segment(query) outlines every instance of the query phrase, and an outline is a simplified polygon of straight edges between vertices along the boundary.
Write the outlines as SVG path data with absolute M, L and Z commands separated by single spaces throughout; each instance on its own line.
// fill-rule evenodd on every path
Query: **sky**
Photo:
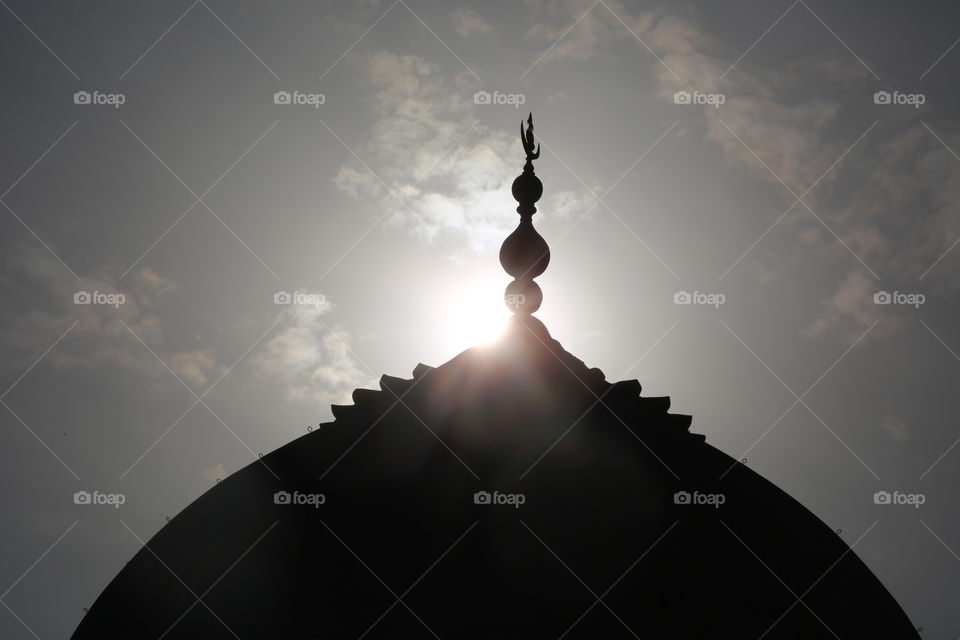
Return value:
M 539 317 L 567 350 L 615 380 L 638 378 L 646 395 L 671 395 L 675 412 L 693 414 L 692 431 L 780 486 L 838 532 L 896 597 L 925 638 L 960 637 L 960 517 L 956 508 L 960 483 L 960 303 L 960 90 L 951 81 L 960 70 L 960 8 L 937 2 L 592 2 L 282 1 L 74 2 L 0 2 L 0 297 L 0 498 L 0 637 L 66 638 L 115 574 L 166 521 L 224 477 L 332 418 L 329 407 L 386 373 L 408 378 L 417 362 L 436 366 L 492 335 L 505 313 L 497 249 L 518 221 L 508 187 L 523 165 L 518 124 L 532 110 L 542 153 L 535 168 L 545 187 L 534 222 L 552 250 Z M 77 491 L 101 496 L 102 504 L 77 504 Z

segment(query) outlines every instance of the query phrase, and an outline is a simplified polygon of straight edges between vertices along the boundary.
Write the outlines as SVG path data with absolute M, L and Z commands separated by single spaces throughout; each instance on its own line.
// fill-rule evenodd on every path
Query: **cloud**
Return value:
M 75 328 L 45 358 L 45 362 L 61 369 L 115 368 L 144 377 L 163 387 L 180 387 L 151 350 L 189 384 L 201 387 L 222 370 L 211 348 L 175 347 L 165 333 L 160 313 L 177 291 L 177 285 L 150 269 L 142 269 L 121 282 L 108 267 L 99 267 L 77 280 L 45 250 L 17 245 L 8 253 L 4 264 L 6 275 L 0 282 L 0 294 L 7 300 L 18 300 L 18 306 L 6 305 L 0 316 L 0 345 L 7 356 L 3 364 L 10 370 L 24 370 L 76 321 Z M 92 295 L 112 296 L 115 304 L 76 304 L 74 295 L 82 291 Z
M 425 242 L 443 244 L 455 254 L 464 242 L 470 251 L 495 251 L 517 223 L 513 213 L 517 206 L 511 195 L 511 182 L 521 172 L 523 154 L 515 133 L 492 131 L 477 123 L 472 113 L 474 88 L 465 72 L 450 77 L 441 73 L 438 67 L 416 56 L 396 54 L 381 50 L 371 56 L 367 65 L 367 79 L 377 94 L 377 114 L 367 146 L 374 169 L 388 186 L 388 190 L 361 164 L 348 164 L 341 167 L 334 181 L 339 189 L 352 197 L 374 198 L 380 210 L 389 211 L 388 224 L 406 230 Z M 573 195 L 560 202 L 562 206 L 576 202 Z M 549 207 L 543 207 L 547 215 L 554 214 Z
M 883 431 L 887 433 L 894 441 L 901 443 L 911 440 L 911 435 L 909 427 L 905 420 L 897 416 L 890 414 L 885 414 L 881 419 L 880 425 Z
M 288 400 L 325 406 L 331 403 L 349 403 L 350 394 L 355 387 L 371 384 L 371 376 L 363 370 L 351 351 L 351 335 L 341 328 L 329 326 L 324 319 L 332 310 L 332 305 L 323 297 L 324 303 L 318 306 L 292 305 L 282 311 L 277 330 L 250 359 L 248 367 L 260 380 L 267 380 L 283 389 Z
M 850 172 L 857 177 L 857 184 L 850 186 L 846 199 L 837 197 L 835 228 L 852 230 L 842 234 L 845 242 L 869 264 L 882 265 L 883 280 L 871 280 L 872 290 L 900 291 L 904 293 L 937 292 L 949 300 L 958 286 L 956 270 L 945 267 L 946 261 L 933 265 L 960 236 L 960 165 L 922 125 L 909 125 L 877 143 L 869 154 L 851 161 Z M 863 297 L 861 304 L 852 304 L 850 287 L 855 277 L 849 274 L 833 299 L 827 301 L 815 323 L 815 327 L 833 324 L 856 328 L 878 315 L 878 308 L 869 309 L 869 289 L 864 282 L 867 278 L 859 268 L 859 296 Z M 915 310 L 899 305 L 883 306 L 883 320 L 877 328 L 879 336 L 890 335 L 905 326 L 908 313 Z
M 675 91 L 723 93 L 727 99 L 722 110 L 707 106 L 700 109 L 707 122 L 707 138 L 721 146 L 728 161 L 778 184 L 777 176 L 799 194 L 812 184 L 842 151 L 824 139 L 823 131 L 836 120 L 840 105 L 802 90 L 813 79 L 822 84 L 825 79 L 839 82 L 858 72 L 856 68 L 829 60 L 806 60 L 786 71 L 749 73 L 739 66 L 725 76 L 731 63 L 712 52 L 719 48 L 717 42 L 691 22 L 659 10 L 631 14 L 622 3 L 608 2 L 609 10 L 598 4 L 584 16 L 583 12 L 592 5 L 586 2 L 566 6 L 561 10 L 545 8 L 540 11 L 544 20 L 529 30 L 527 36 L 552 45 L 578 18 L 583 17 L 550 51 L 539 64 L 562 60 L 585 60 L 607 52 L 615 43 L 628 43 L 642 51 L 655 73 L 657 93 L 661 98 L 672 102 Z M 770 174 L 762 164 L 767 164 L 777 177 Z M 648 46 L 660 59 L 650 54 Z M 860 77 L 867 72 L 860 67 Z
M 912 114 L 894 111 L 837 164 L 833 166 L 872 122 L 874 114 L 866 112 L 861 126 L 850 126 L 850 111 L 866 111 L 871 105 L 863 99 L 872 89 L 869 71 L 846 51 L 814 52 L 773 69 L 764 66 L 757 52 L 737 64 L 716 52 L 723 49 L 692 22 L 657 11 L 632 15 L 619 3 L 609 2 L 610 9 L 663 60 L 650 59 L 659 98 L 672 103 L 675 91 L 722 93 L 727 100 L 722 107 L 700 106 L 705 138 L 720 147 L 729 166 L 772 185 L 782 194 L 785 210 L 802 193 L 817 184 L 802 200 L 830 227 L 829 231 L 799 203 L 782 224 L 793 228 L 790 236 L 803 251 L 816 251 L 843 270 L 834 292 L 823 300 L 807 331 L 809 335 L 857 336 L 881 316 L 871 298 L 878 289 L 916 291 L 930 266 L 960 237 L 960 164 Z M 641 50 L 645 46 L 598 4 L 550 52 L 540 64 L 563 60 L 583 60 L 602 54 L 625 37 Z M 563 6 L 531 4 L 540 19 L 527 36 L 553 43 L 590 5 L 586 2 Z M 905 326 L 905 310 L 885 307 L 882 320 L 870 337 L 889 335 Z M 928 277 L 926 284 L 951 293 L 959 285 L 955 271 L 940 265 Z M 940 135 L 952 148 L 960 148 L 960 124 L 949 121 L 939 123 Z M 871 278 L 857 257 L 884 275 L 883 283 Z
M 194 389 L 201 388 L 205 390 L 211 383 L 210 374 L 219 370 L 213 354 L 213 349 L 207 349 L 176 353 L 172 355 L 168 364 L 175 373 L 188 384 L 192 385 Z
M 175 283 L 161 276 L 149 268 L 144 268 L 139 271 L 133 273 L 131 279 L 142 305 L 153 308 L 160 306 L 165 300 L 179 289 Z
M 589 216 L 597 213 L 599 206 L 593 206 L 596 199 L 584 192 L 566 190 L 552 194 L 545 198 L 542 208 L 547 211 L 554 217 L 563 221 L 575 220 L 581 216 Z
M 778 186 L 781 180 L 799 195 L 808 189 L 845 150 L 835 142 L 836 135 L 829 128 L 836 123 L 841 103 L 809 91 L 809 87 L 830 84 L 839 89 L 835 96 L 849 93 L 843 87 L 844 78 L 830 76 L 825 70 L 833 67 L 808 61 L 783 71 L 747 71 L 742 64 L 731 68 L 731 63 L 713 54 L 716 43 L 689 22 L 673 17 L 664 17 L 652 27 L 646 37 L 661 56 L 663 63 L 651 63 L 656 73 L 659 97 L 670 102 L 677 91 L 724 94 L 725 102 L 721 109 L 706 105 L 700 110 L 706 121 L 706 138 L 721 147 L 728 162 Z M 818 189 L 822 189 L 833 180 L 833 174 L 827 174 Z M 804 200 L 814 204 L 818 192 L 810 192 Z M 793 199 L 786 189 L 782 189 L 785 199 L 791 204 Z
M 76 320 L 76 327 L 45 357 L 44 362 L 62 370 L 111 370 L 145 379 L 153 388 L 165 391 L 182 389 L 170 370 L 196 393 L 203 393 L 226 370 L 212 346 L 180 346 L 166 334 L 164 321 L 179 310 L 176 305 L 177 284 L 150 269 L 144 269 L 119 282 L 107 268 L 97 269 L 97 275 L 84 275 L 78 282 L 45 250 L 18 246 L 6 256 L 5 275 L 0 281 L 0 293 L 5 299 L 22 301 L 16 306 L 6 305 L 0 313 L 0 347 L 7 356 L 2 365 L 11 382 L 26 369 Z M 287 398 L 322 405 L 345 401 L 352 389 L 370 381 L 350 352 L 351 335 L 345 330 L 326 326 L 332 306 L 322 295 L 315 296 L 312 305 L 294 304 L 283 309 L 275 334 L 249 359 L 248 368 L 261 384 L 265 381 L 283 390 Z M 124 295 L 125 301 L 117 307 L 97 304 L 73 304 L 77 290 Z
M 864 176 L 857 188 L 856 196 L 843 203 L 839 220 L 843 227 L 859 230 L 849 240 L 854 250 L 869 258 L 876 256 L 883 259 L 889 273 L 900 281 L 917 281 L 960 235 L 960 164 L 922 125 L 913 124 L 901 128 L 876 146 L 874 153 L 853 162 L 853 168 Z M 955 277 L 949 268 L 931 272 L 933 278 L 952 288 L 956 285 Z M 940 137 L 950 138 L 950 129 L 945 128 Z
M 526 31 L 526 37 L 550 49 L 539 62 L 564 60 L 583 61 L 604 53 L 612 43 L 634 40 L 631 31 L 638 34 L 647 31 L 658 12 L 641 13 L 635 16 L 629 14 L 621 3 L 611 0 L 605 3 L 609 10 L 601 5 L 584 0 L 575 2 L 559 3 L 528 4 L 534 11 L 535 24 Z
M 340 167 L 337 174 L 334 179 L 335 186 L 345 193 L 354 198 L 360 198 L 365 192 L 375 196 L 380 194 L 380 185 L 376 178 L 367 171 L 360 171 L 351 166 L 344 165 Z
M 857 339 L 875 322 L 880 321 L 869 334 L 868 339 L 892 335 L 906 324 L 906 311 L 902 308 L 892 305 L 876 305 L 873 297 L 878 290 L 877 281 L 859 271 L 848 273 L 831 295 L 820 302 L 820 311 L 805 331 L 807 335 L 817 337 L 823 336 L 830 332 L 837 331 L 846 343 Z
M 666 16 L 647 33 L 650 45 L 660 50 L 665 63 L 683 79 L 679 80 L 663 66 L 655 64 L 661 98 L 669 101 L 676 90 L 724 93 L 727 99 L 722 109 L 703 107 L 708 139 L 721 146 L 728 163 L 775 185 L 781 180 L 799 196 L 820 179 L 819 183 L 803 200 L 831 227 L 828 231 L 800 203 L 783 223 L 794 227 L 792 235 L 805 250 L 812 248 L 841 266 L 845 273 L 831 296 L 824 300 L 807 333 L 822 336 L 831 328 L 844 340 L 859 334 L 881 316 L 871 299 L 878 289 L 917 291 L 921 277 L 960 235 L 960 165 L 929 131 L 911 119 L 913 114 L 891 113 L 893 120 L 876 127 L 838 164 L 831 168 L 867 128 L 874 114 L 866 114 L 861 126 L 839 126 L 841 110 L 862 109 L 863 95 L 855 89 L 867 86 L 869 72 L 843 51 L 836 58 L 821 54 L 786 65 L 784 71 L 747 70 L 740 64 L 720 80 L 731 64 L 711 54 L 712 43 L 693 26 Z M 883 319 L 869 337 L 889 336 L 905 326 L 907 313 L 903 308 L 883 307 Z M 952 270 L 943 269 L 932 274 L 933 285 L 950 292 L 959 284 Z M 945 139 L 957 138 L 957 123 L 943 123 Z M 858 258 L 884 276 L 882 282 L 870 277 Z M 780 186 L 787 207 L 795 200 L 792 194 Z
M 222 463 L 219 463 L 211 468 L 202 470 L 201 475 L 204 480 L 209 483 L 214 483 L 225 478 L 228 474 Z
M 493 28 L 492 24 L 472 10 L 464 7 L 461 7 L 451 12 L 451 18 L 453 22 L 455 31 L 463 38 L 467 38 L 477 34 L 487 34 L 492 32 Z
M 829 231 L 799 203 L 782 222 L 799 251 L 821 253 L 825 263 L 843 269 L 833 292 L 822 300 L 807 329 L 808 336 L 856 336 L 879 317 L 871 299 L 880 282 L 869 280 L 858 258 L 885 275 L 884 289 L 896 288 L 888 279 L 914 283 L 960 235 L 960 172 L 947 151 L 921 125 L 902 121 L 881 124 L 831 168 L 866 129 L 848 125 L 850 101 L 863 100 L 862 88 L 869 88 L 869 73 L 845 51 L 814 52 L 769 70 L 754 55 L 736 65 L 718 52 L 726 50 L 692 22 L 660 11 L 630 13 L 619 2 L 607 2 L 614 15 L 599 4 L 584 16 L 590 2 L 566 4 L 527 2 L 535 22 L 526 36 L 550 47 L 576 20 L 581 19 L 550 51 L 541 64 L 606 56 L 612 46 L 634 46 L 648 57 L 657 97 L 672 104 L 675 91 L 722 93 L 727 100 L 721 108 L 691 106 L 703 117 L 688 126 L 720 149 L 729 167 L 770 185 L 781 195 L 784 209 L 816 182 L 803 201 L 830 227 Z M 518 171 L 520 152 L 513 135 L 477 125 L 461 140 L 473 119 L 472 80 L 466 72 L 452 75 L 416 56 L 380 51 L 368 58 L 366 79 L 377 93 L 377 115 L 368 145 L 369 157 L 386 187 L 359 163 L 344 164 L 334 182 L 350 197 L 374 199 L 380 210 L 388 210 L 388 224 L 408 231 L 425 242 L 479 251 L 494 251 L 513 225 L 509 186 Z M 545 215 L 567 218 L 588 207 L 591 200 L 584 192 L 549 193 L 540 207 Z M 902 310 L 887 309 L 874 335 L 888 335 L 904 325 Z M 948 291 L 956 288 L 956 275 L 941 265 L 928 279 Z M 948 122 L 937 126 L 949 144 L 960 129 Z M 652 56 L 633 34 L 653 49 L 661 61 Z

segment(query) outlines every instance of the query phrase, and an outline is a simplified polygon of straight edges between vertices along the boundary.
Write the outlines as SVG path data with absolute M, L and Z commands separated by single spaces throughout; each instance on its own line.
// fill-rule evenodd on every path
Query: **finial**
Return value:
M 529 315 L 538 309 L 542 301 L 542 292 L 533 279 L 542 274 L 549 264 L 550 252 L 547 243 L 533 227 L 532 216 L 537 210 L 535 204 L 542 195 L 543 185 L 534 172 L 532 161 L 540 157 L 540 144 L 534 145 L 532 113 L 528 116 L 526 131 L 522 121 L 520 126 L 521 142 L 526 155 L 523 171 L 512 183 L 512 193 L 518 204 L 517 211 L 521 216 L 519 225 L 504 241 L 500 250 L 499 259 L 505 271 L 515 279 L 506 287 L 504 299 L 507 306 L 514 314 Z
M 527 125 L 527 129 L 524 133 L 523 123 L 521 120 L 521 140 L 526 156 L 527 162 L 524 167 L 524 171 L 529 167 L 532 171 L 532 165 L 531 161 L 539 158 L 540 154 L 540 146 L 538 143 L 534 152 L 534 138 L 533 131 L 532 112 L 528 115 Z

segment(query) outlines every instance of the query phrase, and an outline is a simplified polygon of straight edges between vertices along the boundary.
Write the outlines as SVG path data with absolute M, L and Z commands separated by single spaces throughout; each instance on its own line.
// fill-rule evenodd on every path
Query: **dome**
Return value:
M 538 638 L 577 637 L 630 638 L 764 637 L 775 638 L 918 637 L 899 605 L 843 541 L 808 510 L 766 480 L 689 432 L 690 417 L 668 413 L 669 399 L 644 397 L 636 380 L 608 383 L 598 369 L 589 369 L 546 334 L 516 319 L 498 344 L 470 349 L 437 368 L 418 365 L 410 379 L 382 376 L 379 390 L 356 389 L 354 405 L 334 407 L 335 419 L 225 479 L 173 519 L 130 561 L 89 611 L 73 638 L 339 638 L 343 637 Z

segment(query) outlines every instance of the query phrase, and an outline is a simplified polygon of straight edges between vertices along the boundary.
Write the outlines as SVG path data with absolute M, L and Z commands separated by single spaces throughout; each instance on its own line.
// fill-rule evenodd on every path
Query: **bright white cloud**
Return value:
M 448 79 L 433 65 L 416 56 L 402 56 L 380 50 L 371 57 L 367 66 L 368 80 L 377 92 L 379 116 L 372 127 L 372 136 L 368 146 L 377 161 L 371 164 L 389 186 L 390 194 L 385 193 L 380 184 L 364 167 L 348 164 L 340 169 L 334 183 L 345 193 L 354 197 L 366 196 L 377 199 L 381 209 L 391 211 L 388 222 L 396 227 L 404 228 L 427 243 L 465 243 L 472 251 L 494 251 L 514 226 L 516 203 L 511 196 L 510 185 L 522 167 L 522 154 L 515 134 L 491 131 L 480 125 L 469 126 L 474 122 L 472 96 L 475 89 L 462 74 Z M 559 201 L 561 215 L 569 215 L 569 208 L 586 199 L 571 193 Z M 552 209 L 545 207 L 546 215 L 552 215 Z

